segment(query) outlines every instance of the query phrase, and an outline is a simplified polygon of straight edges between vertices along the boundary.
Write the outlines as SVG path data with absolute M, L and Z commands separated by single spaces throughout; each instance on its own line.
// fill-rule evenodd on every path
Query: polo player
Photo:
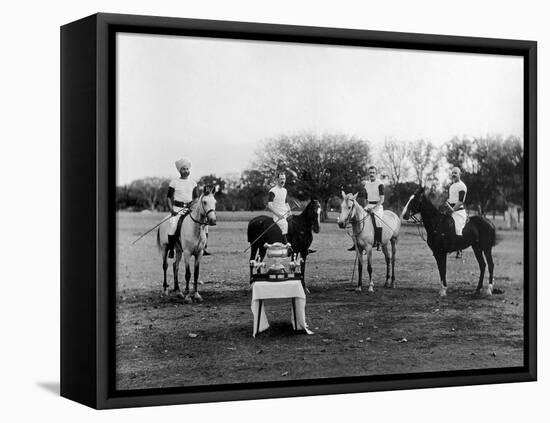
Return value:
M 168 236 L 168 257 L 173 259 L 175 246 L 177 239 L 177 231 L 179 219 L 184 217 L 190 212 L 190 205 L 193 200 L 198 197 L 198 191 L 196 182 L 189 178 L 191 166 L 191 162 L 187 159 L 182 158 L 175 162 L 175 166 L 180 174 L 180 178 L 171 180 L 168 190 L 167 198 L 170 212 L 172 216 L 169 220 L 170 226 Z
M 377 176 L 377 168 L 372 164 L 368 169 L 368 179 L 364 182 L 364 186 L 366 193 L 366 201 L 365 210 L 371 215 L 374 232 L 374 245 L 379 252 L 382 235 L 382 222 L 384 210 L 383 211 L 384 193 L 384 184 Z M 355 251 L 355 245 L 348 249 L 348 251 Z
M 453 167 L 451 174 L 452 183 L 449 188 L 449 197 L 447 203 L 446 203 L 449 210 L 454 221 L 456 235 L 461 236 L 467 220 L 467 214 L 464 205 L 467 192 L 467 187 L 461 179 L 461 170 L 457 167 Z
M 272 214 L 272 217 L 281 230 L 283 239 L 283 244 L 286 244 L 287 248 L 291 246 L 287 239 L 288 227 L 288 223 L 286 218 L 290 215 L 291 208 L 287 201 L 287 191 L 284 187 L 286 182 L 286 174 L 280 171 L 277 176 L 276 186 L 272 187 L 269 192 L 267 208 Z

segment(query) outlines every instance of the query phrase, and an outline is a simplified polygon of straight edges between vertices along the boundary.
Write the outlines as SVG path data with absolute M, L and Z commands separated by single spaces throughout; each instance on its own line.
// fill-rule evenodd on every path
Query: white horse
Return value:
M 346 194 L 342 191 L 341 213 L 338 219 L 338 224 L 340 228 L 347 228 L 351 227 L 352 231 L 351 235 L 353 239 L 357 256 L 358 268 L 358 285 L 355 291 L 362 292 L 362 286 L 363 252 L 366 251 L 368 262 L 367 268 L 369 275 L 369 284 L 368 291 L 373 293 L 372 268 L 372 250 L 374 243 L 374 229 L 371 216 L 356 200 L 357 194 Z M 384 287 L 395 288 L 395 270 L 396 246 L 398 239 L 401 222 L 400 218 L 393 212 L 388 210 L 384 210 L 382 222 L 379 222 L 382 228 L 381 246 L 385 257 L 386 265 L 386 279 Z M 388 244 L 391 244 L 391 284 L 389 284 L 390 274 L 390 256 Z M 375 216 L 375 219 L 379 220 L 379 216 Z
M 214 191 L 205 190 L 205 192 L 191 203 L 189 214 L 185 216 L 181 224 L 181 229 L 179 239 L 179 243 L 176 243 L 176 256 L 173 263 L 174 285 L 174 291 L 180 298 L 184 298 L 184 302 L 189 304 L 193 301 L 200 302 L 204 301 L 198 291 L 198 282 L 200 262 L 203 255 L 206 242 L 206 226 L 211 225 L 216 225 L 215 203 Z M 167 256 L 168 254 L 168 235 L 170 226 L 169 221 L 165 221 L 160 226 L 157 233 L 157 245 L 163 257 L 163 264 L 162 264 L 164 276 L 163 287 L 165 294 L 168 287 L 166 274 L 168 266 Z M 183 255 L 185 263 L 185 270 L 186 288 L 184 294 L 181 293 L 178 280 L 178 270 L 182 255 Z M 189 290 L 189 283 L 191 275 L 190 270 L 190 264 L 191 256 L 194 256 L 194 293 L 191 297 Z

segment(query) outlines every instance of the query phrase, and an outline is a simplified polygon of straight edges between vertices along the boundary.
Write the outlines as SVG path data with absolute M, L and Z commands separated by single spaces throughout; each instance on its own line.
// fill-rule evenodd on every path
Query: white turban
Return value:
M 175 165 L 178 171 L 183 167 L 185 167 L 188 169 L 192 168 L 191 167 L 191 162 L 187 159 L 183 158 L 178 160 L 175 162 Z

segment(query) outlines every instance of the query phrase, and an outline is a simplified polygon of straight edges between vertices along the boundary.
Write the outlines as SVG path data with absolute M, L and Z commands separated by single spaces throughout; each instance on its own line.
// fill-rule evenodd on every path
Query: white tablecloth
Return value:
M 289 280 L 291 281 L 269 282 L 264 282 L 260 281 L 252 283 L 252 294 L 251 309 L 254 317 L 253 330 L 253 337 L 255 337 L 258 326 L 258 320 L 260 318 L 259 333 L 270 327 L 265 312 L 266 308 L 266 300 L 271 299 L 278 299 L 285 298 L 294 299 L 294 307 L 291 308 L 291 319 L 292 325 L 295 330 L 300 329 L 304 330 L 309 334 L 314 334 L 307 327 L 305 316 L 305 311 L 306 297 L 300 280 Z M 258 315 L 260 301 L 262 304 L 260 316 Z M 294 315 L 294 308 L 296 309 L 296 319 Z

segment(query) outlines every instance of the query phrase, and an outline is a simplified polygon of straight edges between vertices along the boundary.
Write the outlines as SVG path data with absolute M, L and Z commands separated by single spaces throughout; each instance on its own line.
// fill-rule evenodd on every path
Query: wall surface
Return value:
M 44 2 L 32 1 L 10 2 L 3 5 L 2 42 L 2 165 L 0 169 L 5 202 L 0 210 L 2 226 L 1 280 L 4 287 L 0 310 L 2 333 L 0 354 L 2 402 L 0 414 L 12 421 L 46 418 L 85 422 L 100 418 L 104 421 L 267 421 L 288 422 L 299 416 L 318 422 L 336 422 L 341 420 L 418 422 L 439 421 L 448 423 L 482 421 L 517 422 L 523 420 L 540 421 L 548 412 L 546 391 L 550 374 L 544 354 L 548 352 L 550 312 L 546 279 L 550 273 L 541 262 L 539 270 L 539 382 L 532 383 L 317 397 L 95 412 L 59 397 L 59 61 L 59 26 L 98 11 L 274 23 L 538 40 L 539 47 L 539 240 L 550 236 L 550 228 L 544 212 L 550 205 L 544 183 L 550 175 L 547 161 L 550 157 L 549 124 L 545 118 L 550 114 L 550 33 L 544 1 L 471 1 L 451 2 L 429 1 L 293 1 L 281 0 L 269 2 L 245 1 L 129 1 L 84 0 L 77 2 L 64 1 Z M 549 252 L 549 247 L 539 242 L 539 264 Z

